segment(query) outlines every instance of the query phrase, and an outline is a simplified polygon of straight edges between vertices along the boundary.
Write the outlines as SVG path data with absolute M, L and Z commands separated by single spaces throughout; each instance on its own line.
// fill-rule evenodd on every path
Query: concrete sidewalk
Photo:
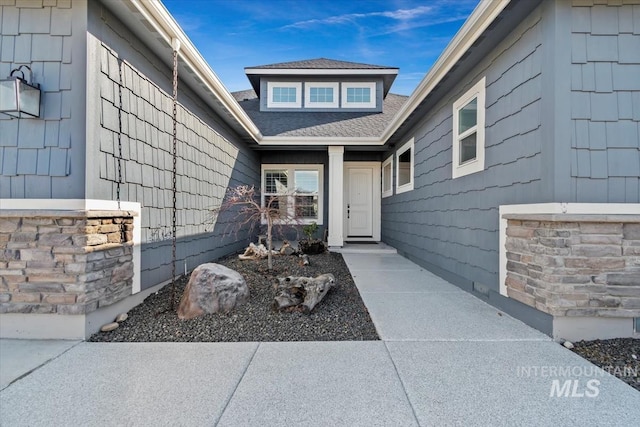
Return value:
M 343 254 L 383 341 L 371 342 L 207 343 L 33 343 L 42 346 L 51 345 L 53 355 L 44 353 L 42 361 L 31 361 L 33 372 L 5 386 L 19 376 L 17 371 L 8 372 L 5 362 L 13 352 L 4 339 L 0 344 L 0 365 L 4 388 L 0 393 L 0 425 L 209 425 L 232 426 L 330 425 L 359 426 L 462 425 L 635 425 L 640 417 L 640 393 L 533 330 L 396 254 L 348 253 Z

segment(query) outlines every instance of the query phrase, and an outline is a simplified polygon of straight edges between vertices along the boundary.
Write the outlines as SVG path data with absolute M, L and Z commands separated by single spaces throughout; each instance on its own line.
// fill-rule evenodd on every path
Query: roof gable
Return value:
M 282 70 L 287 69 L 326 70 L 330 69 L 335 70 L 398 70 L 398 67 L 392 67 L 368 64 L 344 61 L 335 60 L 324 58 L 318 58 L 306 60 L 285 62 L 279 63 L 256 66 L 249 67 L 245 67 L 245 70 L 276 69 Z
M 286 76 L 287 77 L 300 78 L 312 76 L 332 76 L 338 79 L 342 76 L 350 76 L 382 77 L 383 83 L 383 92 L 386 97 L 398 73 L 400 68 L 368 64 L 335 60 L 324 58 L 312 59 L 279 63 L 250 67 L 245 67 L 245 73 L 256 93 L 261 97 L 260 79 L 265 76 L 278 77 Z

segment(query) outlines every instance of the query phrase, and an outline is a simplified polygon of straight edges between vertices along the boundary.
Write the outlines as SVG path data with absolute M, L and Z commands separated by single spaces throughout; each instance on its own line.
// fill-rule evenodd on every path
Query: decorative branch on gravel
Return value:
M 228 189 L 222 204 L 217 208 L 211 211 L 215 220 L 222 212 L 232 212 L 235 218 L 228 226 L 227 231 L 232 230 L 236 233 L 241 230 L 248 230 L 251 234 L 256 226 L 265 221 L 266 225 L 268 269 L 273 270 L 272 251 L 272 239 L 274 227 L 282 225 L 291 225 L 298 224 L 299 220 L 296 216 L 292 215 L 288 207 L 288 195 L 264 196 L 264 201 L 254 186 L 240 185 Z
M 318 276 L 314 278 L 308 277 L 297 277 L 291 276 L 277 279 L 279 283 L 276 286 L 277 293 L 274 303 L 274 308 L 281 310 L 296 307 L 298 307 L 306 314 L 310 313 L 314 308 L 324 297 L 330 289 L 337 285 L 333 274 L 327 273 Z

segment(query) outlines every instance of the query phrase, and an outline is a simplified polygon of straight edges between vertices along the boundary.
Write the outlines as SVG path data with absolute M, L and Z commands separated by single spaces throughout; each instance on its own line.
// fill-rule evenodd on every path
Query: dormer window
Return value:
M 338 83 L 314 82 L 305 82 L 305 108 L 338 108 Z
M 354 82 L 342 83 L 342 108 L 376 108 L 376 86 L 375 82 L 360 83 Z
M 268 98 L 267 102 L 269 108 L 301 108 L 301 92 L 302 84 L 298 82 L 268 82 L 267 86 L 268 94 Z

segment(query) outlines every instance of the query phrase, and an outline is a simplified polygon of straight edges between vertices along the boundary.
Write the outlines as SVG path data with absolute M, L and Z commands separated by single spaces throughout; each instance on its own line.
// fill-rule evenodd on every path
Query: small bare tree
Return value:
M 265 220 L 266 226 L 268 269 L 273 269 L 272 252 L 272 240 L 274 227 L 295 224 L 299 222 L 297 217 L 289 212 L 288 201 L 288 195 L 266 196 L 263 204 L 259 193 L 253 186 L 243 185 L 238 185 L 227 190 L 226 195 L 222 203 L 218 208 L 212 209 L 214 219 L 224 212 L 233 212 L 234 220 L 227 227 L 225 234 L 232 230 L 236 233 L 241 230 L 248 230 L 251 234 L 256 226 L 260 224 Z

